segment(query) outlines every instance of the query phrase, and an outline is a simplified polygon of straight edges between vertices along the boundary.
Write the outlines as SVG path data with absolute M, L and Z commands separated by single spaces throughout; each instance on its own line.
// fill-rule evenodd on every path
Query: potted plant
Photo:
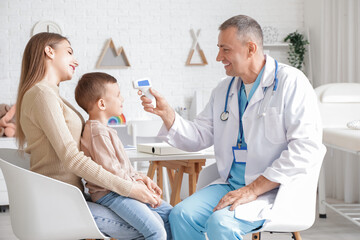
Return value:
M 290 64 L 300 70 L 302 70 L 304 63 L 304 56 L 306 52 L 306 47 L 309 43 L 302 34 L 296 31 L 292 33 L 290 33 L 284 38 L 284 42 L 288 42 L 290 43 L 289 48 L 288 55 L 289 53 L 288 59 Z

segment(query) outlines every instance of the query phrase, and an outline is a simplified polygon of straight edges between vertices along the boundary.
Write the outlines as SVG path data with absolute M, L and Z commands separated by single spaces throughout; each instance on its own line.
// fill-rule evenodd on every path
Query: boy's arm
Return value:
M 118 159 L 114 146 L 108 134 L 104 133 L 92 137 L 92 151 L 94 156 L 92 156 L 93 160 L 104 167 L 107 170 L 126 180 L 128 180 L 126 176 L 130 176 L 134 172 L 130 163 L 130 162 L 126 156 L 123 156 L 123 159 Z M 160 198 L 161 192 L 158 194 L 159 190 L 161 190 L 152 180 L 145 175 L 135 172 L 136 179 L 142 180 L 149 190 L 145 189 L 143 184 L 137 185 L 139 184 L 133 184 L 131 192 L 129 196 L 137 199 L 146 203 L 149 202 L 156 201 L 156 204 L 151 204 L 155 209 L 161 202 Z M 125 169 L 116 167 L 119 160 L 126 166 Z M 140 195 L 141 199 L 136 195 Z M 154 193 L 158 195 L 159 196 L 155 196 Z M 151 188 L 148 187 L 151 186 Z
M 92 136 L 91 144 L 93 149 L 92 150 L 92 159 L 100 165 L 110 172 L 124 179 L 129 180 L 126 176 L 132 174 L 125 169 L 127 165 L 126 160 L 122 159 L 122 164 L 125 168 L 118 168 L 118 164 L 119 160 L 117 156 L 116 157 L 116 152 L 112 142 L 109 135 L 102 133 Z

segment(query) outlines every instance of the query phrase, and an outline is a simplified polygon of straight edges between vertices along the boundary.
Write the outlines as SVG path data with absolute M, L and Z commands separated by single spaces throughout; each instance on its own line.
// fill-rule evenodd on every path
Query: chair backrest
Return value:
M 196 191 L 197 191 L 205 187 L 212 182 L 213 182 L 221 177 L 219 175 L 216 163 L 213 163 L 213 164 L 203 167 L 199 174 L 199 175 L 196 187 Z
M 22 168 L 25 160 L 18 155 L 16 150 L 8 150 L 6 154 L 1 155 L 0 166 L 4 175 L 9 195 L 11 222 L 14 234 L 20 239 L 32 239 L 36 240 L 55 239 L 80 239 L 91 238 L 102 239 L 106 238 L 98 229 L 85 200 L 80 190 L 72 185 L 38 174 Z
M 16 149 L 10 148 L 1 148 L 0 151 L 0 158 L 6 160 L 6 161 L 15 165 L 22 168 L 29 170 L 30 168 L 30 155 L 24 152 L 25 151 L 20 151 Z
M 322 159 L 321 161 L 313 165 L 305 174 L 301 174 L 287 183 L 280 186 L 272 209 L 272 220 L 265 223 L 261 231 L 288 232 L 297 232 L 305 230 L 311 227 L 315 221 L 316 211 L 316 201 L 318 181 L 322 163 Z M 284 206 L 288 206 L 285 209 Z
M 351 121 L 360 119 L 360 83 L 332 83 L 320 86 L 315 89 L 318 99 L 318 103 L 321 116 L 324 128 L 333 127 L 337 127 L 346 128 L 346 124 Z
M 272 220 L 266 222 L 260 231 L 281 232 L 297 232 L 302 231 L 311 227 L 315 220 L 317 183 L 318 181 L 322 161 L 315 164 L 306 174 L 302 174 L 288 183 L 280 186 L 273 206 L 271 212 Z M 215 163 L 206 167 L 200 172 L 197 185 L 197 190 L 198 190 L 206 186 L 220 177 L 218 173 L 216 163 Z M 288 206 L 285 209 L 284 206 Z

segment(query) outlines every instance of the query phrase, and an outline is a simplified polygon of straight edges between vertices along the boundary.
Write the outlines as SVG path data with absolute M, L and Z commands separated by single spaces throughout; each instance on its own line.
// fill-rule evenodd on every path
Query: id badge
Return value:
M 233 148 L 232 146 L 234 161 L 235 163 L 239 163 L 246 164 L 247 158 L 247 149 L 246 147 L 242 147 L 238 148 L 238 146 L 234 146 Z

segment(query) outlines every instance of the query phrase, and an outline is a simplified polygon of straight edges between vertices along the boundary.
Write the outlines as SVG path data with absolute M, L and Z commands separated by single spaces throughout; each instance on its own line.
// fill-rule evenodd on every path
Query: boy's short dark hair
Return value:
M 112 76 L 108 74 L 101 72 L 95 72 L 89 73 L 83 75 L 78 82 L 75 91 L 75 98 L 79 106 L 85 110 L 88 113 L 92 108 L 95 103 L 106 94 L 106 90 L 105 85 L 107 83 L 117 83 L 117 80 Z

